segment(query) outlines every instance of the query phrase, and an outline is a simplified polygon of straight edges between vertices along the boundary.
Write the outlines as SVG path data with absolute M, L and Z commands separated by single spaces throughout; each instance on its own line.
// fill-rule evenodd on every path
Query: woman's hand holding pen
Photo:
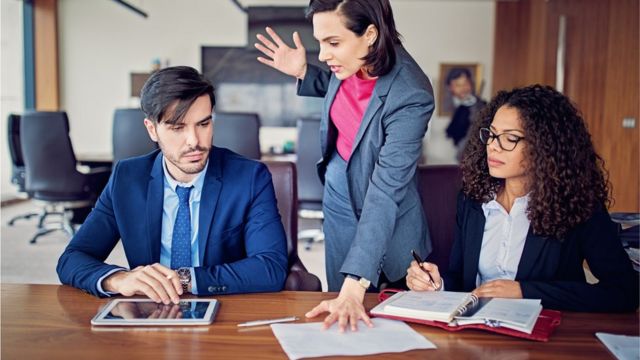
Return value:
M 406 283 L 410 290 L 417 291 L 436 291 L 442 289 L 442 280 L 439 273 L 437 265 L 426 262 L 419 263 L 416 261 L 412 261 L 410 266 L 407 271 Z
M 299 79 L 303 79 L 306 73 L 307 66 L 306 57 L 306 51 L 297 32 L 293 33 L 294 48 L 289 47 L 272 28 L 267 27 L 266 32 L 271 38 L 271 40 L 259 33 L 256 38 L 261 42 L 253 45 L 267 57 L 257 57 L 258 61 L 271 67 L 285 74 L 295 77 Z

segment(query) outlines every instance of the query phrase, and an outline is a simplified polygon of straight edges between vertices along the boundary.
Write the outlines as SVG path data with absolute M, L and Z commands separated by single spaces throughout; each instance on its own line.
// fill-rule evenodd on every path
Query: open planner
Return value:
M 514 336 L 537 340 L 546 341 L 551 332 L 560 322 L 560 313 L 556 311 L 543 310 L 540 299 L 529 299 L 479 298 L 470 293 L 441 291 L 437 292 L 421 292 L 408 291 L 395 293 L 371 310 L 371 315 L 437 326 L 452 331 L 468 328 L 483 329 Z

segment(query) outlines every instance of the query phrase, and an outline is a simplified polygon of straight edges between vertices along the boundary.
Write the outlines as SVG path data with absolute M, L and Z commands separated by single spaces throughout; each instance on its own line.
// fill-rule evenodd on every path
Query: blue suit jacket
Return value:
M 589 219 L 571 229 L 561 241 L 555 238 L 537 235 L 530 229 L 527 236 L 515 279 L 520 282 L 523 298 L 541 299 L 543 307 L 553 309 L 588 312 L 609 312 L 632 311 L 638 307 L 638 274 L 634 271 L 628 256 L 623 249 L 618 234 L 618 226 L 611 220 L 604 207 L 595 211 Z M 476 286 L 476 278 L 486 219 L 483 212 L 481 203 L 466 198 L 461 194 L 458 199 L 457 217 L 454 242 L 448 271 L 443 274 L 445 287 L 449 291 L 472 291 Z M 586 283 L 583 261 L 587 262 L 592 273 L 600 281 L 596 284 Z
M 199 295 L 248 292 L 279 291 L 283 287 L 287 272 L 287 259 L 285 233 L 279 215 L 270 173 L 264 164 L 244 158 L 226 149 L 212 147 L 201 198 L 198 235 L 200 267 L 194 268 Z M 164 174 L 161 154 L 158 150 L 144 156 L 120 161 L 115 167 L 107 186 L 101 195 L 95 207 L 59 259 L 57 270 L 61 282 L 84 290 L 98 296 L 97 280 L 116 266 L 103 263 L 121 238 L 130 268 L 157 263 L 160 258 Z
M 348 182 L 352 207 L 358 222 L 357 233 L 340 271 L 346 273 L 364 277 L 377 285 L 382 270 L 391 282 L 406 276 L 406 270 L 412 260 L 410 249 L 416 249 L 424 258 L 430 253 L 432 248 L 426 221 L 417 188 L 417 164 L 421 155 L 422 141 L 434 108 L 433 93 L 430 81 L 414 60 L 401 45 L 396 45 L 396 64 L 389 73 L 378 78 L 369 103 L 354 141 L 351 155 L 347 167 Z M 319 175 L 323 181 L 327 164 L 336 148 L 337 131 L 329 116 L 331 106 L 342 82 L 331 73 L 309 64 L 304 80 L 298 83 L 298 95 L 325 97 L 320 126 L 320 137 L 323 157 L 318 165 Z

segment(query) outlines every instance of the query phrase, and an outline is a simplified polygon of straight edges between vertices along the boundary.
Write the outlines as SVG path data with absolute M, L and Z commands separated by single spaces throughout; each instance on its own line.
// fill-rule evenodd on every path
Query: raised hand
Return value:
M 285 74 L 295 77 L 299 79 L 303 79 L 306 73 L 307 66 L 305 49 L 297 32 L 293 32 L 294 49 L 288 46 L 273 29 L 267 26 L 266 31 L 271 40 L 259 33 L 256 38 L 261 42 L 253 45 L 267 57 L 257 57 L 258 61 L 271 67 Z

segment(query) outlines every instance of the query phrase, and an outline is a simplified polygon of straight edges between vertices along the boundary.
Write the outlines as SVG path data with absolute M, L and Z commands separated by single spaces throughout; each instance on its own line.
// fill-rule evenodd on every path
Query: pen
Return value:
M 438 289 L 437 288 L 432 278 L 431 279 L 431 275 L 426 269 L 422 268 L 421 264 L 424 262 L 420 257 L 415 250 L 411 250 L 411 253 L 414 258 L 418 263 L 419 266 L 422 271 L 426 273 L 429 277 L 430 284 L 434 289 Z
M 258 320 L 241 323 L 240 323 L 236 326 L 240 327 L 247 327 L 264 325 L 287 322 L 295 321 L 299 320 L 299 318 L 295 316 L 291 316 L 289 317 L 288 317 L 273 319 Z

